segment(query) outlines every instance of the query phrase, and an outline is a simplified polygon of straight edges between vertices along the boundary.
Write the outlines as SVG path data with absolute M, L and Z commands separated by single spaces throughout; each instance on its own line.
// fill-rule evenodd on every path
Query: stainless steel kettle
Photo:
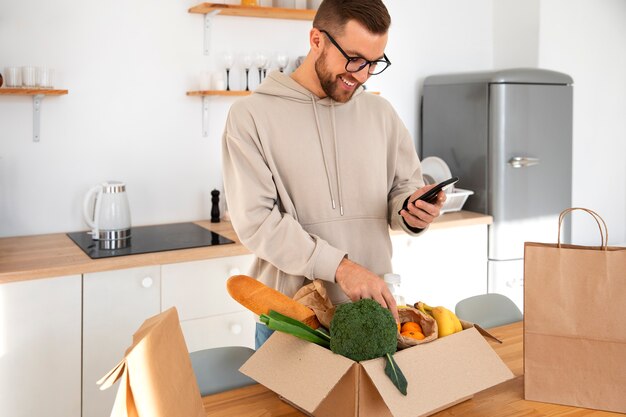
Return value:
M 83 212 L 85 220 L 91 229 L 92 240 L 109 241 L 125 241 L 130 238 L 131 226 L 131 222 L 130 209 L 127 197 L 125 183 L 117 181 L 108 181 L 91 188 L 85 196 L 83 203 Z

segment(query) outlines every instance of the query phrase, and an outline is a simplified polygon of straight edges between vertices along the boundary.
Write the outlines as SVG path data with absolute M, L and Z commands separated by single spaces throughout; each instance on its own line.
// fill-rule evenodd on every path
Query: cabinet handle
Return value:
M 150 277 L 144 277 L 141 282 L 142 287 L 147 288 L 151 288 L 154 282 L 154 280 Z
M 229 277 L 232 276 L 236 275 L 240 275 L 241 274 L 241 270 L 240 269 L 236 267 L 233 267 L 229 269 L 228 274 L 229 272 Z
M 236 335 L 242 334 L 241 333 L 243 329 L 242 325 L 238 323 L 232 323 L 230 326 L 230 332 Z

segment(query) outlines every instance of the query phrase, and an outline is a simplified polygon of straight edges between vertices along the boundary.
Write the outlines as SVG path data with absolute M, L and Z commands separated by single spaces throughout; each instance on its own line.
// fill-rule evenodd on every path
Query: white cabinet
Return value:
M 174 306 L 178 311 L 183 332 L 190 352 L 213 347 L 236 345 L 254 347 L 254 315 L 231 298 L 226 289 L 226 280 L 232 275 L 247 274 L 254 259 L 253 255 L 242 255 L 191 262 L 162 265 L 162 311 Z
M 81 412 L 81 279 L 79 275 L 0 284 L 0 416 L 15 417 L 45 416 L 50 417 L 79 417 Z
M 160 266 L 154 266 L 121 270 L 83 274 L 83 396 L 82 417 L 105 417 L 110 415 L 118 385 L 101 392 L 95 383 L 123 358 L 125 351 L 132 343 L 132 335 L 146 319 L 160 312 Z
M 422 235 L 414 237 L 403 234 L 392 234 L 393 255 L 392 260 L 394 272 L 400 274 L 402 279 L 402 290 L 408 304 L 422 301 L 432 306 L 441 305 L 453 310 L 457 302 L 464 298 L 487 292 L 487 240 L 488 232 L 487 225 L 480 224 L 428 230 Z

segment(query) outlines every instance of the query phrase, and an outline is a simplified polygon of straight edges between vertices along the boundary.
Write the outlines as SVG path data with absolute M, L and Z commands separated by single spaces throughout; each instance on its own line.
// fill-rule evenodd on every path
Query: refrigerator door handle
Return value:
M 535 165 L 538 165 L 540 161 L 539 158 L 525 157 L 515 156 L 517 157 L 512 157 L 508 162 L 508 164 L 512 166 L 514 168 L 523 168 Z

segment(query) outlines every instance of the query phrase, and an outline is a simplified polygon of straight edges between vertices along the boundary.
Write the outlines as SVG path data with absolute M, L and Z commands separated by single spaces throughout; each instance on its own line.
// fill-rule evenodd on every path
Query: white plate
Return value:
M 425 158 L 421 161 L 422 169 L 422 173 L 424 180 L 427 185 L 432 184 L 436 184 L 452 177 L 451 172 L 446 162 L 438 157 L 433 156 Z

